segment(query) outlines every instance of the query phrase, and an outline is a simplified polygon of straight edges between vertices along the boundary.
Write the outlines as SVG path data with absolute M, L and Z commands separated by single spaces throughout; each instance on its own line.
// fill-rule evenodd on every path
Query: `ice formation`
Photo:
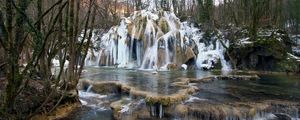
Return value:
M 139 11 L 135 11 L 130 17 L 122 19 L 119 25 L 111 28 L 107 33 L 103 34 L 100 40 L 93 40 L 94 48 L 98 49 L 89 50 L 85 63 L 85 65 L 90 66 L 94 65 L 99 66 L 114 66 L 124 68 L 136 68 L 146 70 L 168 70 L 172 67 L 171 65 L 180 67 L 181 65 L 186 64 L 190 60 L 194 60 L 197 68 L 205 68 L 209 69 L 214 67 L 219 62 L 221 62 L 223 69 L 227 70 L 231 68 L 224 58 L 224 54 L 226 51 L 224 45 L 229 46 L 229 42 L 219 33 L 206 42 L 203 41 L 203 36 L 204 32 L 197 28 L 190 22 L 180 22 L 179 18 L 174 13 L 171 7 L 171 11 L 158 10 L 154 3 L 150 3 L 148 8 Z M 95 34 L 92 39 L 97 39 Z

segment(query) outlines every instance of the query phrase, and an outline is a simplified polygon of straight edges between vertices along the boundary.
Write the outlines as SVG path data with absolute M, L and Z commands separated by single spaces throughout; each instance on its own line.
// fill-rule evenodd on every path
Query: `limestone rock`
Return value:
M 168 64 L 167 67 L 168 70 L 177 70 L 178 69 L 178 65 L 176 64 Z

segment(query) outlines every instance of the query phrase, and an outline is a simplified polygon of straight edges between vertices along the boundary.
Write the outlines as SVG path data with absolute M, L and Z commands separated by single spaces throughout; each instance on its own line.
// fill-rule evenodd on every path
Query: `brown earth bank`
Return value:
M 69 116 L 78 109 L 81 105 L 79 102 L 74 102 L 76 103 L 69 103 L 58 106 L 55 110 L 49 113 L 45 114 L 41 113 L 43 114 L 41 114 L 36 115 L 30 119 L 33 120 L 66 120 L 68 117 Z
M 45 81 L 39 80 L 29 80 L 27 84 L 19 94 L 17 95 L 13 110 L 12 109 L 9 113 L 5 113 L 0 111 L 0 120 L 23 119 L 28 119 L 40 117 L 44 119 L 45 117 L 43 116 L 49 116 L 49 119 L 56 118 L 52 116 L 57 116 L 57 118 L 61 118 L 68 112 L 63 112 L 59 113 L 59 111 L 64 111 L 62 110 L 68 111 L 72 110 L 75 106 L 80 106 L 79 100 L 77 100 L 77 98 L 73 96 L 69 96 L 65 91 L 54 87 L 55 86 L 49 86 L 53 83 L 47 84 L 45 84 Z M 4 103 L 5 90 L 7 82 L 6 78 L 1 78 L 0 81 L 0 102 L 1 108 Z

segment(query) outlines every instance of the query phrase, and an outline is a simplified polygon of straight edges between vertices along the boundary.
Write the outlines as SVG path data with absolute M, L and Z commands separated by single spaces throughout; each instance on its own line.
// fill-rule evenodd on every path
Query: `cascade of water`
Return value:
M 118 41 L 118 52 L 117 50 L 118 54 L 117 54 L 118 56 L 117 61 L 118 67 L 126 67 L 126 66 L 129 62 L 129 49 L 127 43 L 127 27 L 125 21 L 126 20 L 122 20 L 120 25 L 118 29 L 117 30 L 118 35 L 120 35 Z
M 157 68 L 157 63 L 158 47 L 158 39 L 157 39 L 155 34 L 156 32 L 155 33 L 155 28 L 154 28 L 152 20 L 148 20 L 147 23 L 145 30 L 145 34 L 148 44 L 146 45 L 148 45 L 147 49 L 143 58 L 142 67 L 140 68 L 145 69 L 150 69 Z M 155 43 L 151 46 L 150 42 L 151 43 L 153 42 Z
M 149 48 L 148 47 L 145 53 L 144 60 L 143 58 L 142 67 L 140 68 L 145 69 L 157 69 L 157 62 L 158 46 L 158 41 L 156 40 L 153 46 Z
M 148 6 L 146 9 L 149 11 L 157 11 L 157 7 L 155 1 L 157 0 L 143 0 L 144 4 L 146 2 L 148 2 L 149 5 Z
M 89 86 L 86 91 L 87 92 L 91 92 L 91 90 L 93 86 L 94 85 L 89 85 Z
M 223 53 L 224 55 L 226 51 L 223 47 L 222 50 L 219 56 L 220 56 L 220 61 L 222 65 L 222 70 L 225 71 L 231 71 L 232 69 L 230 63 L 227 61 L 225 59 Z M 229 46 L 229 42 L 227 40 L 226 45 L 227 46 Z
M 176 26 L 176 25 L 175 21 L 176 22 L 175 18 L 177 18 L 175 14 L 173 12 L 169 13 L 168 12 L 164 12 L 164 16 L 166 19 L 167 23 L 170 28 L 170 32 L 174 33 L 175 32 L 178 30 Z
M 168 70 L 168 64 L 174 64 L 174 61 L 179 66 L 186 63 L 190 59 L 192 58 L 196 60 L 196 64 L 198 68 L 205 68 L 209 69 L 214 67 L 217 62 L 221 62 L 224 70 L 229 70 L 231 65 L 226 61 L 224 56 L 226 49 L 221 45 L 220 40 L 228 46 L 229 46 L 229 42 L 223 38 L 219 38 L 215 36 L 212 36 L 210 41 L 204 42 L 202 35 L 205 34 L 188 22 L 181 23 L 180 21 L 173 12 L 161 11 L 157 11 L 153 0 L 152 0 L 148 9 L 134 12 L 134 14 L 129 18 L 123 18 L 119 26 L 113 27 L 102 37 L 100 43 L 97 47 L 100 45 L 100 50 L 89 51 L 87 59 L 85 61 L 87 66 L 92 65 L 99 65 L 99 64 L 108 66 L 113 65 L 117 65 L 117 67 L 124 67 L 129 68 L 138 67 L 142 69 L 163 70 Z M 193 51 L 186 51 L 191 50 Z
M 107 62 L 110 62 L 111 65 L 115 65 L 117 61 L 116 62 L 117 56 L 117 49 L 116 44 L 114 40 L 112 40 L 111 42 L 110 40 L 110 45 L 108 46 L 110 46 L 109 50 L 110 54 L 110 56 L 106 58 L 108 59 Z M 109 65 L 109 63 L 106 64 Z
M 168 41 L 168 38 L 163 39 L 165 40 L 165 63 L 167 66 L 170 62 L 170 53 Z

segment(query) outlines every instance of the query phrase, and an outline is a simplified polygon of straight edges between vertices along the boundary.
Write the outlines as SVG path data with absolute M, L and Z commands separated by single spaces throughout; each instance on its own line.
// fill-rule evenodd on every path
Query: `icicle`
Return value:
M 155 106 L 150 106 L 151 115 L 154 116 L 155 116 Z
M 168 39 L 165 39 L 165 53 L 166 51 L 165 58 L 165 63 L 167 66 L 170 62 L 170 53 L 169 48 Z
M 118 67 L 125 67 L 129 62 L 128 63 L 129 59 L 129 50 L 128 46 L 126 42 L 127 36 L 127 27 L 125 23 L 125 20 L 122 20 L 121 24 L 117 30 L 117 32 L 120 37 L 120 39 L 118 41 L 118 49 L 117 53 L 118 53 L 117 61 Z
M 160 104 L 159 113 L 159 118 L 162 118 L 163 116 L 163 109 L 162 104 Z

